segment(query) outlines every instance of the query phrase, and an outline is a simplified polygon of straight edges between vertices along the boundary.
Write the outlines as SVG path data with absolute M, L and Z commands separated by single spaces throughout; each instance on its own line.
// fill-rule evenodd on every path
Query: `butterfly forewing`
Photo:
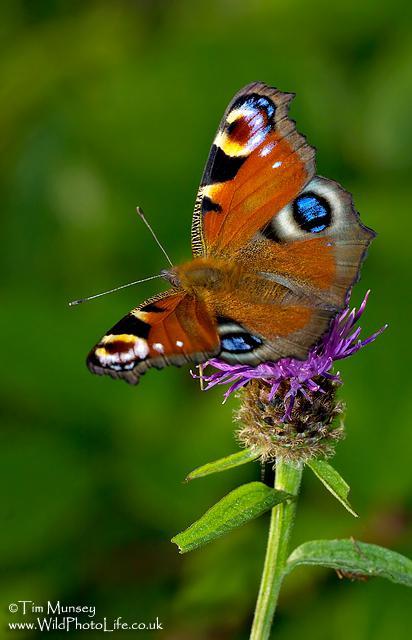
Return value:
M 89 354 L 87 361 L 88 366 L 93 373 L 110 375 L 115 378 L 123 378 L 133 384 L 137 383 L 141 374 L 151 367 L 161 368 L 169 364 L 181 365 L 187 362 L 201 363 L 219 351 L 219 340 L 213 320 L 202 301 L 181 291 L 163 293 L 148 300 L 125 316 L 107 332 Z
M 260 83 L 253 83 L 242 90 L 235 96 L 224 115 L 212 146 L 197 197 L 192 228 L 193 255 L 218 255 L 222 252 L 234 254 L 237 249 L 242 247 L 272 216 L 295 197 L 315 173 L 314 151 L 297 131 L 294 124 L 287 116 L 288 106 L 293 94 L 286 94 Z

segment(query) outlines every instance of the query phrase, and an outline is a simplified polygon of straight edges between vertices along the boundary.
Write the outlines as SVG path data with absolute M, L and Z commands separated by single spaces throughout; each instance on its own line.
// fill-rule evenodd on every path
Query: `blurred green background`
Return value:
M 346 381 L 340 395 L 347 403 L 347 439 L 339 445 L 335 464 L 352 487 L 352 503 L 362 516 L 355 522 L 307 472 L 294 535 L 294 544 L 318 537 L 352 536 L 412 555 L 407 509 L 411 499 L 410 364 L 406 351 L 410 343 L 410 214 L 412 63 L 411 4 L 403 0 L 332 3 L 324 0 L 283 2 L 189 1 L 4 0 L 1 4 L 0 111 L 2 242 L 1 250 L 3 347 L 0 458 L 2 521 L 0 529 L 0 638 L 11 620 L 7 604 L 20 599 L 95 604 L 97 616 L 147 622 L 158 616 L 165 628 L 159 636 L 172 640 L 247 639 L 264 552 L 268 518 L 263 518 L 191 555 L 180 557 L 169 539 L 240 482 L 260 478 L 257 464 L 186 485 L 181 482 L 193 467 L 236 450 L 232 421 L 236 398 L 221 407 L 222 388 L 203 395 L 186 369 L 149 373 L 138 387 L 90 375 L 84 365 L 85 355 L 103 332 L 143 298 L 160 290 L 155 281 L 69 310 L 69 300 L 155 273 L 167 265 L 134 212 L 141 204 L 175 262 L 188 258 L 191 214 L 197 186 L 217 124 L 230 98 L 243 85 L 257 79 L 297 93 L 291 114 L 318 152 L 318 173 L 336 179 L 352 192 L 364 222 L 379 231 L 354 294 L 357 302 L 368 287 L 373 291 L 363 323 L 365 335 L 388 321 L 390 328 L 379 341 L 339 367 Z M 299 638 L 322 640 L 388 640 L 406 638 L 410 627 L 410 594 L 405 588 L 376 579 L 364 584 L 338 580 L 333 572 L 301 569 L 285 582 L 277 617 L 276 640 Z

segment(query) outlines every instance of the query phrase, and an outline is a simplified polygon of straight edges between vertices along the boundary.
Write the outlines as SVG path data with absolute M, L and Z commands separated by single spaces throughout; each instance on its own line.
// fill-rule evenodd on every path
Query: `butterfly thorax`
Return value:
M 219 260 L 221 259 L 199 257 L 172 269 L 168 271 L 163 271 L 162 275 L 174 286 L 181 288 L 189 293 L 199 295 L 203 292 L 230 291 L 236 288 L 242 276 L 242 268 L 234 262 Z

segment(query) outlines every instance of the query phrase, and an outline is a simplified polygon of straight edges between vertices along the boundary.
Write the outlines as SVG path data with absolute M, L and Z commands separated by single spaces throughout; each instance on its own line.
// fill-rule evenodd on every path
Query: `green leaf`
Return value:
M 171 541 L 177 544 L 182 554 L 195 549 L 225 534 L 235 528 L 259 516 L 276 505 L 294 497 L 286 492 L 275 490 L 260 482 L 252 482 L 241 486 L 232 491 L 213 506 L 198 520 L 187 529 L 174 537 Z
M 412 561 L 404 556 L 380 546 L 359 542 L 352 539 L 344 539 L 342 540 L 321 540 L 306 542 L 294 550 L 287 561 L 286 573 L 291 572 L 297 565 L 318 565 L 348 572 L 362 576 L 373 576 L 382 577 L 397 583 L 412 587 Z
M 315 474 L 332 494 L 354 517 L 358 517 L 358 515 L 352 508 L 347 498 L 350 490 L 349 486 L 336 470 L 327 462 L 324 460 L 318 459 L 314 459 L 307 462 L 307 464 Z
M 188 481 L 215 473 L 221 472 L 244 464 L 257 459 L 260 455 L 260 451 L 255 448 L 248 448 L 212 462 L 206 464 L 197 468 L 188 474 L 185 481 Z

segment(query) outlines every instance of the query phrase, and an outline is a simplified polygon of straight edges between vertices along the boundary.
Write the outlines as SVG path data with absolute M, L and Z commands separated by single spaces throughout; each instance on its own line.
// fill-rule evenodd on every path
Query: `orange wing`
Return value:
M 202 302 L 179 290 L 163 293 L 148 300 L 133 310 L 109 330 L 91 351 L 87 359 L 87 365 L 92 372 L 100 375 L 107 374 L 114 378 L 122 378 L 133 384 L 137 384 L 141 375 L 150 367 L 162 368 L 168 364 L 181 365 L 187 362 L 200 363 L 217 354 L 220 348 L 220 343 L 215 322 Z
M 254 83 L 244 88 L 233 98 L 224 115 L 215 138 L 200 186 L 196 202 L 192 228 L 192 245 L 194 255 L 221 254 L 229 245 L 231 254 L 241 247 L 279 211 L 296 197 L 315 172 L 314 151 L 306 142 L 305 138 L 296 131 L 294 123 L 287 117 L 288 105 L 294 94 L 286 94 L 260 83 Z

